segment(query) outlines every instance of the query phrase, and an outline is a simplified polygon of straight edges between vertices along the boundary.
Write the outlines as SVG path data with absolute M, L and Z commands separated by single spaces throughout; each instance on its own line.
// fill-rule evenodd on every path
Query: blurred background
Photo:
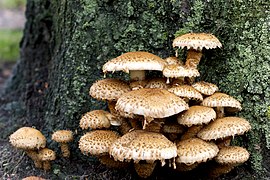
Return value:
M 24 13 L 25 13 L 26 0 L 0 0 L 0 93 L 2 89 L 5 81 L 9 76 L 11 73 L 12 68 L 14 64 L 15 64 L 19 57 L 19 44 L 23 34 L 23 30 L 25 21 L 25 17 Z

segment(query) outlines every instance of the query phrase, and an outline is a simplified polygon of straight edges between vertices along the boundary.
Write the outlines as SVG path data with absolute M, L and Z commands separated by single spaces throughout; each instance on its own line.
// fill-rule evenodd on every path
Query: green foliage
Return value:
M 22 31 L 20 30 L 0 30 L 0 62 L 1 60 L 10 61 L 16 61 L 19 56 L 19 43 L 22 37 Z
M 26 0 L 1 0 L 0 3 L 0 8 L 5 8 L 12 9 L 24 7 L 26 4 Z

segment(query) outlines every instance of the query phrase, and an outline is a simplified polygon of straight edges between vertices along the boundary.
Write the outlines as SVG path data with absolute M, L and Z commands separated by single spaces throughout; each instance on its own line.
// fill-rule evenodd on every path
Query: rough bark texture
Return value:
M 70 1 L 28 0 L 26 14 L 27 20 L 21 45 L 21 57 L 18 63 L 1 99 L 1 114 L 0 119 L 1 137 L 6 138 L 12 131 L 24 125 L 35 126 L 50 138 L 52 132 L 58 129 L 66 129 L 77 130 L 76 139 L 82 134 L 78 127 L 80 117 L 83 113 L 95 109 L 105 108 L 105 103 L 90 98 L 88 94 L 89 88 L 94 81 L 104 78 L 101 69 L 104 62 L 125 52 L 139 50 L 149 51 L 164 58 L 175 53 L 171 45 L 175 32 L 179 34 L 190 31 L 199 32 L 210 32 L 217 36 L 224 46 L 221 50 L 212 50 L 204 51 L 204 55 L 199 67 L 202 75 L 200 79 L 218 84 L 220 90 L 237 98 L 243 105 L 243 110 L 239 115 L 244 117 L 252 123 L 252 131 L 235 142 L 247 147 L 251 153 L 250 164 L 253 170 L 262 172 L 268 168 L 263 166 L 264 162 L 269 162 L 270 135 L 270 122 L 267 116 L 267 111 L 270 104 L 270 70 L 269 23 L 270 19 L 269 8 L 269 2 L 261 0 L 237 1 L 218 0 L 212 1 L 193 0 L 195 1 L 179 0 L 164 1 L 160 0 L 151 1 L 141 0 L 91 0 Z

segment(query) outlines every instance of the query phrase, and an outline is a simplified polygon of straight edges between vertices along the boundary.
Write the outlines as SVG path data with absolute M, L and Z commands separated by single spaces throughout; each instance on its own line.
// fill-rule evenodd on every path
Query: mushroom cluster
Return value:
M 83 154 L 95 156 L 99 158 L 101 162 L 111 167 L 124 167 L 120 162 L 132 164 L 139 176 L 144 178 L 149 177 L 158 165 L 164 166 L 165 164 L 179 171 L 190 171 L 201 165 L 205 165 L 208 160 L 217 164 L 209 174 L 216 177 L 231 170 L 236 166 L 248 160 L 249 154 L 245 148 L 231 145 L 230 141 L 234 136 L 243 134 L 251 129 L 249 122 L 243 118 L 232 116 L 242 109 L 240 102 L 232 96 L 218 91 L 218 87 L 214 84 L 202 81 L 195 82 L 195 78 L 201 75 L 197 68 L 202 56 L 202 50 L 222 47 L 221 43 L 214 35 L 205 33 L 189 33 L 176 38 L 173 42 L 173 47 L 188 49 L 186 61 L 180 61 L 176 50 L 176 56 L 163 59 L 151 53 L 139 51 L 125 53 L 106 62 L 103 67 L 104 74 L 109 72 L 122 71 L 130 74 L 130 81 L 115 79 L 101 79 L 92 84 L 89 93 L 91 97 L 108 102 L 108 111 L 102 110 L 93 110 L 83 115 L 80 121 L 81 129 L 92 129 L 79 139 L 79 147 Z M 147 77 L 146 71 L 160 71 L 162 77 Z M 109 128 L 116 126 L 113 131 Z

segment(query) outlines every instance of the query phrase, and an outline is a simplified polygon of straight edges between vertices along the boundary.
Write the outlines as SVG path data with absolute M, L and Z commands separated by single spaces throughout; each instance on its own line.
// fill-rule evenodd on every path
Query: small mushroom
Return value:
M 178 85 L 180 86 L 176 86 L 168 89 L 169 92 L 173 93 L 178 96 L 184 98 L 186 98 L 186 101 L 189 102 L 189 100 L 194 99 L 192 100 L 202 101 L 203 99 L 203 98 L 202 94 L 192 87 L 193 86 L 187 85 Z
M 38 130 L 34 128 L 30 127 L 24 127 L 20 128 L 12 134 L 10 135 L 9 140 L 12 145 L 17 148 L 20 149 L 24 150 L 29 157 L 34 161 L 35 167 L 40 168 L 42 168 L 42 164 L 38 157 L 38 150 L 45 147 L 46 145 L 46 139 L 44 135 Z
M 213 94 L 212 95 L 207 97 L 202 101 L 201 105 L 211 107 L 215 107 L 217 112 L 217 118 L 221 118 L 224 117 L 224 108 L 227 107 L 233 108 L 236 110 L 234 111 L 239 111 L 242 109 L 241 104 L 239 101 L 232 97 L 224 93 L 217 92 Z
M 200 82 L 197 82 L 193 84 L 192 85 L 193 89 L 194 88 L 201 93 L 201 94 L 206 95 L 208 96 L 214 94 L 217 90 L 218 92 L 218 86 L 214 84 L 208 82 L 202 81 L 198 81 Z
M 210 159 L 214 158 L 218 153 L 219 150 L 217 146 L 213 143 L 207 142 L 198 138 L 189 138 L 191 139 L 182 140 L 177 143 L 177 155 L 176 162 L 179 163 L 184 163 L 188 165 L 193 165 L 191 164 L 205 162 Z
M 40 160 L 41 160 L 43 164 L 43 168 L 45 171 L 49 171 L 51 168 L 51 161 L 52 161 L 56 159 L 56 155 L 54 151 L 50 149 L 46 148 L 42 149 L 39 152 L 38 156 Z
M 70 151 L 68 145 L 69 142 L 73 141 L 73 135 L 72 131 L 68 130 L 59 130 L 55 132 L 52 135 L 52 140 L 56 141 L 56 142 L 60 143 L 61 150 L 62 154 L 62 156 L 67 158 L 70 157 Z
M 209 107 L 201 106 L 191 106 L 188 110 L 181 113 L 177 116 L 177 120 L 179 124 L 184 125 L 190 127 L 193 125 L 198 125 L 207 124 L 212 120 L 216 119 L 216 113 L 213 108 Z
M 89 112 L 88 112 L 84 114 L 80 120 L 80 127 L 83 129 L 90 129 L 88 128 L 94 129 L 109 128 L 111 125 L 111 121 L 116 118 L 112 115 L 112 114 L 106 111 L 102 110 L 94 110 Z

